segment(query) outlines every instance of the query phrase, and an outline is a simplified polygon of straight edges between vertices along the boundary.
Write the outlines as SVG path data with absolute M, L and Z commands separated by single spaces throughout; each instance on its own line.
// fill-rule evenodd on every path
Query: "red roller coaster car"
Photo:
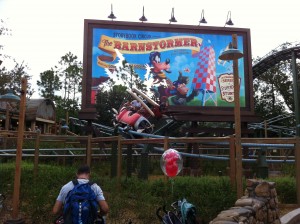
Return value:
M 159 116 L 158 109 L 159 109 L 159 105 L 143 93 L 135 88 L 133 88 L 133 92 L 129 90 L 126 91 L 136 100 L 124 104 L 120 110 L 119 113 L 117 110 L 113 109 L 115 113 L 115 125 L 120 125 L 126 129 L 132 129 L 138 132 L 149 133 L 153 132 L 153 127 L 154 125 L 147 119 L 152 116 L 154 117 Z M 137 93 L 143 97 L 148 102 L 153 106 L 153 107 L 152 111 L 144 102 L 136 93 Z

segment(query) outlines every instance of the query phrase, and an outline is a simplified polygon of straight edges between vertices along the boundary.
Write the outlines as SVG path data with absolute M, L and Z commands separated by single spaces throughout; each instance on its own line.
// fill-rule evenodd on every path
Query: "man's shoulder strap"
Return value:
M 79 183 L 77 179 L 73 179 L 75 180 L 72 180 L 73 185 L 75 186 Z

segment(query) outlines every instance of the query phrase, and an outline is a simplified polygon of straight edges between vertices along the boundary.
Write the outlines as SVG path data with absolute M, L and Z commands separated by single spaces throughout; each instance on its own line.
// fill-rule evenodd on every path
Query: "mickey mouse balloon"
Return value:
M 160 164 L 161 168 L 165 175 L 169 176 L 167 177 L 172 177 L 177 176 L 180 172 L 183 166 L 183 161 L 181 155 L 174 149 L 168 149 L 163 153 L 161 158 L 160 160 Z

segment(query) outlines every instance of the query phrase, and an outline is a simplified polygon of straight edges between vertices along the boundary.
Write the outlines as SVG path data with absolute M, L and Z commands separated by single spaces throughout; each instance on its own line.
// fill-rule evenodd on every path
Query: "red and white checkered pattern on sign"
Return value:
M 197 90 L 201 90 L 214 93 L 216 92 L 216 77 L 215 72 L 216 74 L 215 56 L 215 52 L 213 48 L 211 47 L 205 47 L 198 53 L 192 56 L 200 58 L 198 64 L 197 62 L 198 68 L 195 72 L 194 77 L 192 81 L 192 87 Z

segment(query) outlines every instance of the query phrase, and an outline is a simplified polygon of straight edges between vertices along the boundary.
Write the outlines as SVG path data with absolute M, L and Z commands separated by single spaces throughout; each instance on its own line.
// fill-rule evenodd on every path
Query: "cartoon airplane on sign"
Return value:
M 151 133 L 153 130 L 153 126 L 147 118 L 153 117 L 157 117 L 161 116 L 159 109 L 159 105 L 145 94 L 139 90 L 135 88 L 126 91 L 135 99 L 130 102 L 126 102 L 121 108 L 119 112 L 113 108 L 115 115 L 115 119 L 114 124 L 122 127 L 126 130 L 132 129 L 138 132 L 143 133 Z M 146 104 L 138 95 L 139 95 L 149 103 L 153 107 L 151 110 Z

